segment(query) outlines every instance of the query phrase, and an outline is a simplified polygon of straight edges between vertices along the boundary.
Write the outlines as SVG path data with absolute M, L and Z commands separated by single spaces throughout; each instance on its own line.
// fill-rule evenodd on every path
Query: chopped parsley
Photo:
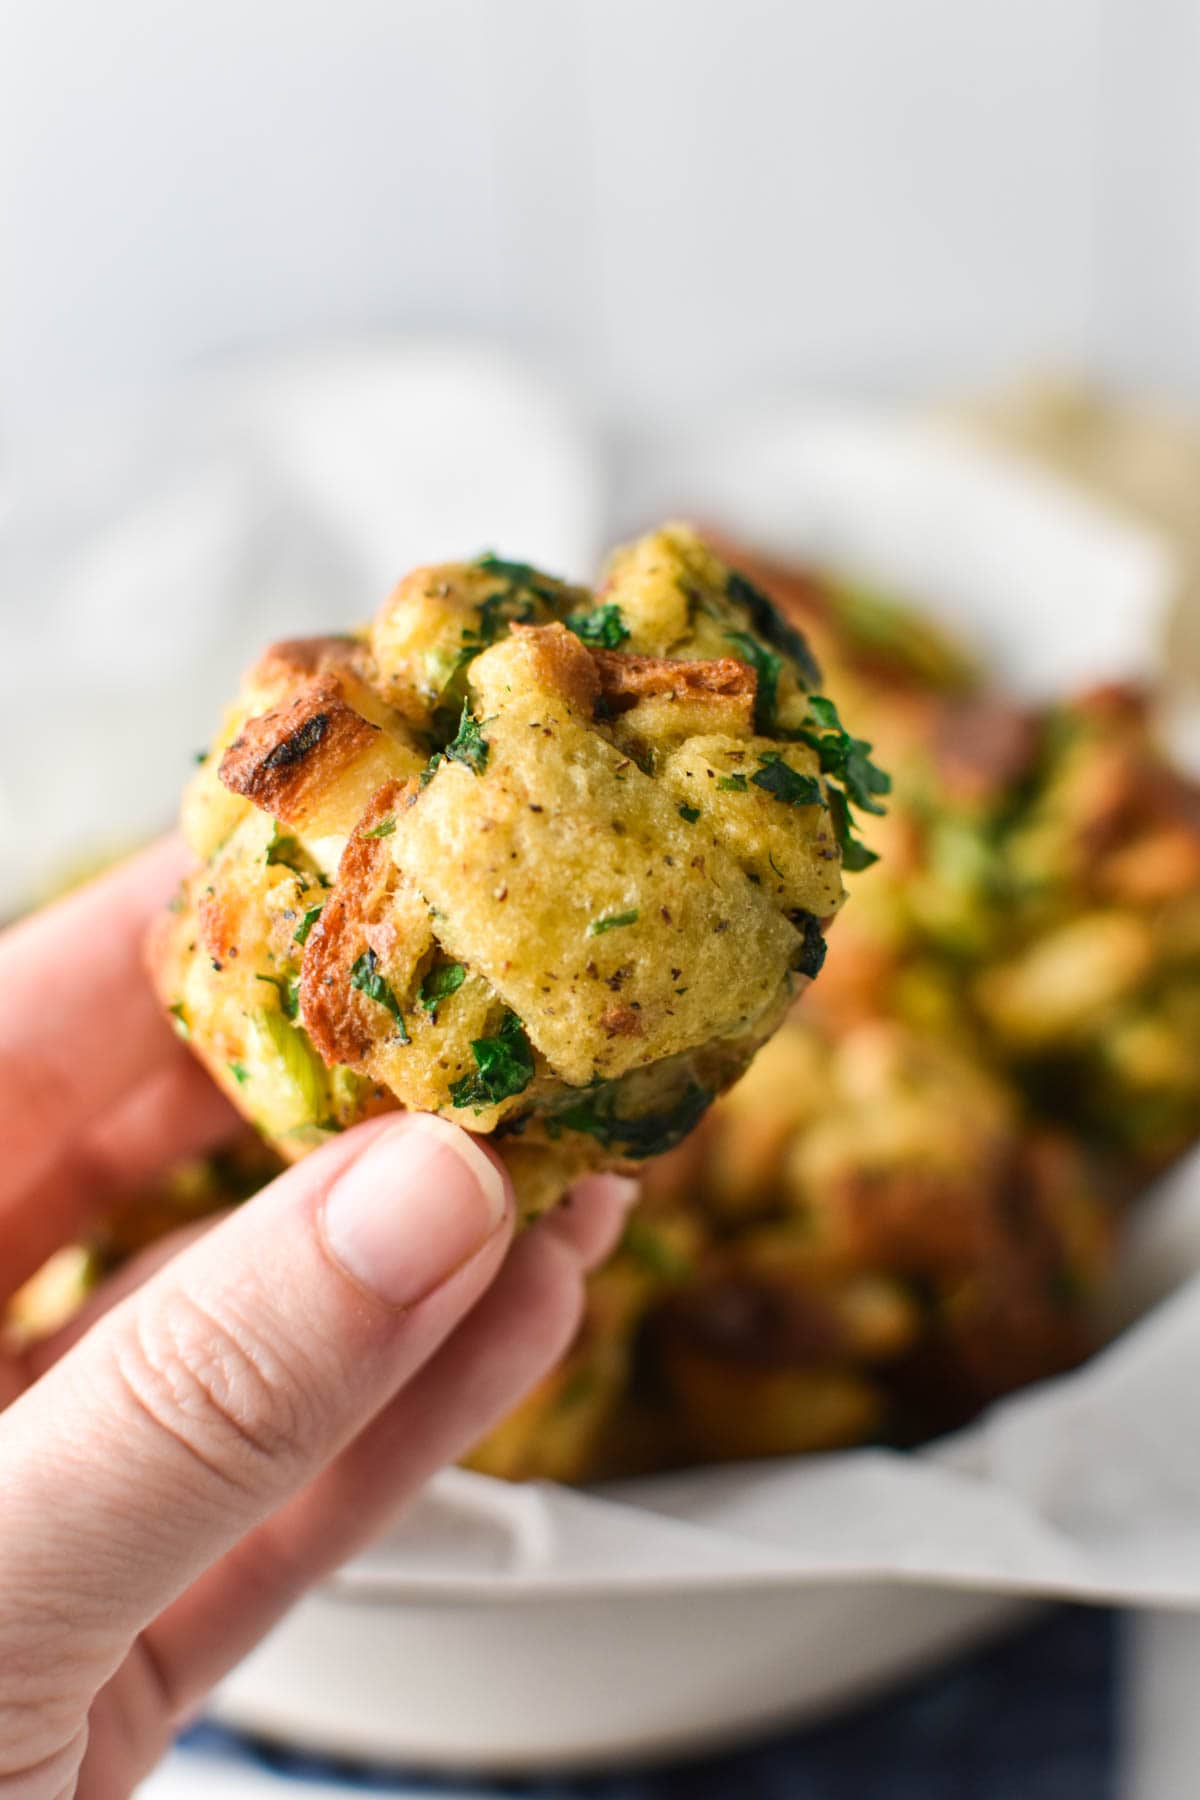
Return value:
M 827 946 L 819 921 L 815 915 L 801 908 L 789 916 L 801 935 L 802 941 L 792 966 L 793 971 L 814 979 L 820 971 L 825 961 Z
M 468 703 L 464 702 L 456 734 L 443 751 L 435 752 L 419 776 L 420 787 L 424 790 L 445 760 L 458 761 L 478 775 L 486 768 L 490 750 L 488 742 L 483 738 L 480 725 L 471 714 Z
M 842 783 L 849 801 L 861 810 L 880 816 L 886 811 L 876 798 L 891 791 L 891 778 L 870 761 L 871 743 L 853 737 L 842 725 L 835 704 L 824 696 L 813 694 L 808 697 L 808 721 L 820 728 L 818 732 L 803 729 L 795 735 L 818 752 L 823 773 L 833 776 Z
M 782 802 L 795 807 L 823 806 L 825 802 L 820 783 L 814 776 L 794 771 L 782 758 L 780 752 L 766 752 L 760 759 L 760 768 L 749 778 L 754 785 L 763 789 Z
M 526 593 L 552 607 L 560 602 L 562 584 L 530 564 L 503 559 L 491 553 L 485 553 L 476 559 L 476 568 L 507 582 L 511 589 Z
M 755 632 L 793 661 L 807 690 L 817 687 L 821 679 L 820 670 L 803 635 L 785 620 L 768 597 L 744 576 L 731 570 L 726 581 L 726 593 L 729 600 L 745 609 Z
M 364 839 L 383 839 L 393 834 L 396 828 L 396 822 L 394 817 L 389 815 L 384 818 L 375 826 L 361 834 Z
M 293 936 L 293 941 L 298 945 L 303 946 L 306 942 L 323 909 L 323 903 L 307 909 Z
M 203 749 L 194 753 L 194 760 L 197 765 L 201 766 L 207 762 L 209 754 L 209 750 Z
M 631 635 L 618 605 L 614 603 L 606 603 L 591 609 L 570 614 L 564 621 L 567 627 L 585 643 L 609 649 L 615 649 Z
M 351 969 L 350 986 L 386 1009 L 392 1016 L 398 1028 L 401 1043 L 407 1043 L 409 1039 L 400 1004 L 389 984 L 379 971 L 377 953 L 369 947 L 356 961 Z
M 716 786 L 719 791 L 727 791 L 748 792 L 748 784 L 746 775 L 741 772 L 735 772 L 718 778 Z
M 419 992 L 419 1000 L 431 1018 L 435 1018 L 439 1002 L 457 992 L 465 980 L 467 971 L 463 963 L 447 963 L 431 970 L 422 982 Z
M 282 865 L 295 870 L 296 860 L 302 853 L 299 841 L 293 836 L 281 831 L 277 820 L 273 825 L 271 838 L 267 846 L 265 857 L 266 862 L 269 866 Z
M 695 823 L 701 816 L 700 809 L 686 804 L 680 804 L 677 810 L 680 816 L 688 823 Z
M 174 1028 L 178 1035 L 186 1041 L 191 1037 L 191 1029 L 182 1001 L 170 1005 L 168 1010 L 174 1021 Z
M 783 671 L 783 659 L 749 633 L 737 631 L 726 633 L 727 640 L 738 649 L 741 659 L 750 665 L 756 672 L 756 684 L 754 714 L 755 729 L 760 735 L 769 736 L 774 735 L 777 723 L 777 699 L 779 678 Z
M 457 1107 L 472 1106 L 477 1112 L 523 1091 L 534 1077 L 533 1051 L 520 1020 L 514 1013 L 508 1012 L 496 1036 L 474 1040 L 471 1046 L 477 1072 L 463 1077 L 451 1086 L 452 1103 Z
M 816 750 L 823 775 L 841 786 L 828 786 L 828 803 L 841 850 L 843 867 L 851 873 L 863 870 L 879 859 L 854 834 L 851 806 L 877 816 L 886 811 L 878 798 L 891 790 L 891 778 L 870 760 L 871 743 L 852 736 L 843 726 L 834 703 L 825 696 L 810 693 L 805 727 L 789 735 Z
M 852 817 L 845 795 L 836 787 L 830 787 L 828 791 L 830 813 L 841 850 L 842 865 L 845 870 L 852 873 L 864 870 L 879 860 L 877 853 L 873 852 L 854 835 Z
M 545 1123 L 552 1138 L 564 1128 L 594 1137 L 607 1148 L 637 1161 L 660 1154 L 676 1146 L 691 1132 L 713 1100 L 713 1094 L 692 1080 L 676 1104 L 664 1111 L 630 1118 L 621 1117 L 616 1110 L 620 1082 L 603 1083 L 581 1093 L 579 1098 L 551 1113 Z
M 623 913 L 608 915 L 595 919 L 588 925 L 587 936 L 596 936 L 615 928 L 623 927 L 635 924 L 640 916 L 637 908 Z
M 231 1061 L 228 1065 L 230 1071 L 238 1085 L 244 1085 L 249 1078 L 249 1072 L 243 1064 L 237 1061 Z

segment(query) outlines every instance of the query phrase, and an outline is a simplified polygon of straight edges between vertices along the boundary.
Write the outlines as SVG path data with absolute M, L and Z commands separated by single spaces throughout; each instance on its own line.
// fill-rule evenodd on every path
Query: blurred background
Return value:
M 162 825 L 240 670 L 267 638 L 360 620 L 411 562 L 496 548 L 586 578 L 605 544 L 668 508 L 704 508 L 781 555 L 888 547 L 879 573 L 949 613 L 973 583 L 999 614 L 1024 604 L 1032 633 L 1062 568 L 1076 571 L 1066 662 L 1072 677 L 1145 671 L 1149 614 L 1173 610 L 1171 674 L 1200 671 L 1200 506 L 1200 2 L 1192 0 L 476 0 L 210 0 L 201 8 L 143 0 L 0 0 L 0 907 L 10 915 L 75 870 Z M 1070 1717 L 1042 1708 L 1036 1744 L 1013 1729 L 1007 1787 L 984 1738 L 956 1793 L 1032 1799 L 1115 1792 L 1114 1718 L 1133 1705 L 1138 1800 L 1170 1800 L 1194 1758 L 1194 1626 L 1143 1622 L 1132 1678 L 1118 1676 L 1115 1628 L 1071 1615 L 1032 1657 L 1040 1691 L 1071 1661 Z M 924 1796 L 955 1705 L 959 1746 L 1002 1700 L 1014 1721 L 1032 1716 L 1019 1647 L 1004 1667 L 880 1716 L 862 1741 L 873 1769 L 905 1755 Z M 886 435 L 895 419 L 964 427 L 1068 477 L 1071 499 L 1031 498 Z M 710 1792 L 800 1792 L 800 1766 L 850 1769 L 857 1726 L 839 1740 L 713 1775 Z
M 964 8 L 953 0 L 848 0 L 836 7 L 768 0 L 308 0 L 215 0 L 200 10 L 139 0 L 7 0 L 0 14 L 0 585 L 8 648 L 0 694 L 0 907 L 12 910 L 73 858 L 88 814 L 92 835 L 119 844 L 168 816 L 182 759 L 205 738 L 234 672 L 270 634 L 362 618 L 409 562 L 503 542 L 572 573 L 589 572 L 599 545 L 661 508 L 695 505 L 702 483 L 684 469 L 698 443 L 721 480 L 732 468 L 725 421 L 824 398 L 935 403 L 1005 387 L 1031 372 L 1085 378 L 1179 410 L 1194 397 L 1200 324 L 1200 14 L 1190 0 L 1018 0 Z M 1189 447 L 1156 455 L 1149 505 L 1187 512 L 1197 467 Z M 51 725 L 28 677 L 50 641 L 66 707 Z M 1145 503 L 1142 459 L 1125 457 L 1123 482 Z M 43 772 L 38 797 L 12 771 L 34 758 Z
M 246 352 L 375 332 L 482 333 L 551 366 L 613 425 L 693 419 L 712 406 L 784 383 L 908 393 L 990 380 L 1031 364 L 1069 367 L 1193 392 L 1200 327 L 1200 20 L 1191 0 L 1016 0 L 963 7 L 954 0 L 846 0 L 834 7 L 798 0 L 308 0 L 216 0 L 198 9 L 134 0 L 10 0 L 0 13 L 0 423 L 9 446 L 53 412 Z

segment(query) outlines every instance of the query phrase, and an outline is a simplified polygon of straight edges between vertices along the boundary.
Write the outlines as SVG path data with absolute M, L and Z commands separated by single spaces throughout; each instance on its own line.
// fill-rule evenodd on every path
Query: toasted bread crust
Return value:
M 371 1049 L 375 1035 L 361 995 L 351 986 L 351 972 L 358 957 L 369 947 L 368 929 L 383 918 L 399 878 L 386 838 L 370 835 L 405 802 L 407 784 L 394 781 L 378 789 L 343 852 L 334 888 L 304 948 L 300 993 L 301 1017 L 314 1045 L 326 1062 L 360 1066 Z
M 328 795 L 352 762 L 370 751 L 382 736 L 380 728 L 366 720 L 348 704 L 337 676 L 325 675 L 309 679 L 295 698 L 248 722 L 223 756 L 219 770 L 222 784 L 286 824 L 302 825 Z
M 619 714 L 646 698 L 743 703 L 749 716 L 757 692 L 757 677 L 750 665 L 732 658 L 688 661 L 593 648 L 590 653 L 597 671 L 601 696 L 609 712 Z

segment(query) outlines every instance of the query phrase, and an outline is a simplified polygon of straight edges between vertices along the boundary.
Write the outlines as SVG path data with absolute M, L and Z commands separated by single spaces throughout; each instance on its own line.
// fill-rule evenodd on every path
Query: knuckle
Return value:
M 316 1397 L 320 1387 L 295 1365 L 303 1359 L 283 1353 L 270 1344 L 260 1327 L 233 1304 L 208 1305 L 177 1290 L 152 1309 L 140 1309 L 117 1354 L 117 1372 L 125 1391 L 138 1411 L 217 1475 L 239 1487 L 257 1488 L 267 1467 L 302 1459 L 321 1438 L 325 1421 Z

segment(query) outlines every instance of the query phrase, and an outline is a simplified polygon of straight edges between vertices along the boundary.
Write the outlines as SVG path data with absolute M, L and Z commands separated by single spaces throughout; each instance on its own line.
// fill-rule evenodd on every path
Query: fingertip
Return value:
M 640 1192 L 639 1183 L 631 1177 L 605 1172 L 587 1175 L 574 1184 L 559 1206 L 544 1216 L 536 1228 L 554 1234 L 571 1249 L 586 1270 L 593 1269 L 610 1255 L 619 1241 L 629 1212 Z

